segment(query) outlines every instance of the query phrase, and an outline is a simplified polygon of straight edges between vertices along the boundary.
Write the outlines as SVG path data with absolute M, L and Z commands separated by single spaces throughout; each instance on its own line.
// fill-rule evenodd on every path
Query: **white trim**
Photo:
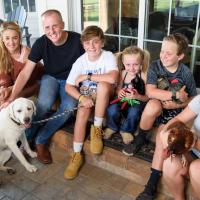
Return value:
M 142 37 L 140 36 L 144 36 L 145 19 L 145 9 L 146 5 L 145 2 L 147 1 L 143 0 L 140 0 L 139 3 L 139 13 L 138 20 L 139 18 L 138 25 L 138 44 L 137 42 L 138 47 L 143 48 L 144 46 L 144 37 Z
M 6 16 L 5 18 L 4 7 L 3 0 L 0 0 L 0 19 L 5 20 Z
M 75 31 L 81 33 L 81 23 L 82 19 L 81 14 L 81 0 L 68 0 L 67 3 L 68 17 L 69 15 L 68 20 L 68 30 Z

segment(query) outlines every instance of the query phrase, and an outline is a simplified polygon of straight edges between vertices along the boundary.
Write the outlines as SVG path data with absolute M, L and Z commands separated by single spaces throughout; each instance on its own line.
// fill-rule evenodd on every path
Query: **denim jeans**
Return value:
M 36 105 L 36 114 L 33 118 L 33 121 L 44 119 L 51 110 L 53 104 L 59 95 L 61 103 L 59 107 L 56 112 L 52 115 L 52 117 L 64 112 L 65 109 L 73 109 L 77 104 L 77 100 L 76 100 L 65 92 L 65 86 L 66 80 L 62 80 L 56 79 L 53 77 L 49 75 L 45 75 L 42 77 L 41 84 L 39 94 Z M 55 119 L 49 121 L 44 124 L 42 124 L 42 126 L 38 124 L 33 124 L 30 128 L 26 130 L 26 135 L 28 140 L 33 140 L 35 137 L 36 143 L 37 144 L 43 144 L 47 143 L 50 137 L 72 116 L 72 112 L 69 112 L 62 116 Z
M 142 102 L 141 101 L 139 105 L 129 106 L 126 108 L 125 109 L 127 110 L 123 111 L 121 109 L 121 105 L 117 103 L 115 104 L 110 105 L 107 109 L 107 120 L 106 118 L 107 123 L 107 127 L 108 127 L 116 132 L 120 131 L 124 132 L 133 133 L 135 132 L 139 123 L 140 118 L 145 105 L 146 104 Z

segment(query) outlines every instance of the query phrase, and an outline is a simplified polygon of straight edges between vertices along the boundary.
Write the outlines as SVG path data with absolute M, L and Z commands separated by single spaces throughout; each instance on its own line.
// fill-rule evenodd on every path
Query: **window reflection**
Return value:
M 170 31 L 171 33 L 178 32 L 184 34 L 188 39 L 190 44 L 192 44 L 194 35 L 195 35 L 196 24 L 198 9 L 199 0 L 192 0 L 194 1 L 188 0 L 173 0 L 173 4 L 171 18 L 171 27 Z
M 5 13 L 8 13 L 12 10 L 11 5 L 11 0 L 4 0 L 4 3 Z
M 138 0 L 132 1 L 134 0 L 122 0 L 121 3 L 122 1 L 121 8 L 122 6 L 121 17 L 121 35 L 132 36 L 133 36 L 137 37 L 138 33 L 138 24 L 139 6 L 139 2 Z
M 23 8 L 27 11 L 28 11 L 27 0 L 21 0 L 21 5 L 25 7 Z
M 29 0 L 29 12 L 36 12 L 35 1 L 36 0 Z
M 187 37 L 190 45 L 189 51 L 183 62 L 193 70 L 197 86 L 200 87 L 200 80 L 198 83 L 198 78 L 200 75 L 200 27 L 196 34 L 195 33 L 197 24 L 199 0 L 174 0 L 170 1 L 168 0 L 164 1 L 160 0 L 145 0 L 145 9 L 144 16 L 145 20 L 144 28 L 145 26 L 144 35 L 138 35 L 139 9 L 139 0 L 83 0 L 83 13 L 84 19 L 83 24 L 83 28 L 89 25 L 97 25 L 101 27 L 105 33 L 106 37 L 105 49 L 115 52 L 122 50 L 126 47 L 132 45 L 137 45 L 138 38 L 143 40 L 144 43 L 144 47 L 150 51 L 152 61 L 159 58 L 160 50 L 163 38 L 169 33 L 182 33 Z M 197 41 L 193 40 L 195 35 L 197 35 Z
M 19 0 L 12 0 L 13 4 L 13 10 L 17 8 L 18 5 L 19 7 Z
M 168 35 L 167 34 L 168 17 L 169 13 L 169 1 L 163 1 L 153 0 L 149 0 L 147 4 L 147 10 L 145 18 L 145 38 L 148 39 L 162 41 L 164 36 Z
M 194 49 L 193 48 L 193 53 L 195 54 L 194 69 L 194 71 L 193 72 L 196 84 L 197 87 L 200 88 L 200 77 L 199 79 L 200 75 L 200 49 L 199 47 Z

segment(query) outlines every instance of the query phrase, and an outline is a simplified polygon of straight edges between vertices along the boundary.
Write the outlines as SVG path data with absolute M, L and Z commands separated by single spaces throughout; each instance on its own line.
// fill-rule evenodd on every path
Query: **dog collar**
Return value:
M 21 125 L 23 125 L 15 120 L 10 116 L 10 118 L 13 122 L 19 126 Z

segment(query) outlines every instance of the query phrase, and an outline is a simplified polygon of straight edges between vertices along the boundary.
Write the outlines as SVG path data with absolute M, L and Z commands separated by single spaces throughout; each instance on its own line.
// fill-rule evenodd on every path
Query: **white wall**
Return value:
M 81 31 L 81 23 L 80 0 L 41 0 L 36 0 L 36 6 L 38 21 L 38 36 L 42 35 L 43 33 L 43 31 L 41 21 L 41 17 L 40 17 L 43 12 L 48 9 L 56 9 L 60 11 L 62 15 L 63 19 L 63 20 L 65 23 L 65 29 L 67 30 L 71 30 L 79 32 Z
M 5 16 L 3 10 L 4 10 L 3 7 L 3 0 L 0 0 L 0 19 L 4 20 L 5 18 Z

